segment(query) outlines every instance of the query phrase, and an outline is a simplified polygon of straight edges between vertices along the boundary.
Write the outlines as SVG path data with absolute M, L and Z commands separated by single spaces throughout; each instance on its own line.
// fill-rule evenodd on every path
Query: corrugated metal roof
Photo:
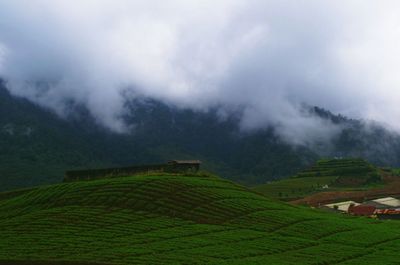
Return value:
M 356 206 L 360 205 L 359 203 L 352 201 L 346 201 L 342 202 L 339 202 L 325 205 L 325 206 L 333 209 L 334 207 L 335 209 L 335 205 L 339 208 L 336 208 L 340 211 L 347 212 L 350 205 L 352 205 Z
M 400 200 L 392 197 L 384 197 L 386 198 L 381 198 L 373 200 L 372 201 L 380 204 L 385 205 L 392 207 L 400 207 Z

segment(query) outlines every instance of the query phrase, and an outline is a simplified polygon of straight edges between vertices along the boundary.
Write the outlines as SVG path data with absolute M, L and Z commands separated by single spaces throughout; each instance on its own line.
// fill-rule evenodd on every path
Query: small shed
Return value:
M 196 172 L 200 169 L 201 161 L 199 160 L 172 160 L 168 162 L 168 165 L 172 167 L 174 171 L 186 171 L 184 172 L 191 171 Z

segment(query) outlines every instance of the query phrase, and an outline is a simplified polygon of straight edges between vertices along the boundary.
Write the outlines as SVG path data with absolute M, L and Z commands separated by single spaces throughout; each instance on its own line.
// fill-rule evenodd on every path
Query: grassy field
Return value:
M 380 170 L 362 159 L 331 159 L 329 160 L 320 160 L 313 166 L 305 170 L 290 178 L 277 181 L 261 185 L 254 187 L 254 190 L 273 198 L 284 200 L 292 200 L 304 197 L 316 193 L 324 191 L 355 190 L 366 190 L 383 186 Z
M 0 197 L 0 264 L 14 265 L 21 264 L 42 265 L 102 264 L 282 264 L 398 264 L 398 250 L 400 246 L 400 222 L 382 221 L 338 215 L 290 205 L 263 196 L 231 182 L 214 177 L 198 175 L 148 175 L 116 178 L 92 181 L 67 183 L 10 193 Z

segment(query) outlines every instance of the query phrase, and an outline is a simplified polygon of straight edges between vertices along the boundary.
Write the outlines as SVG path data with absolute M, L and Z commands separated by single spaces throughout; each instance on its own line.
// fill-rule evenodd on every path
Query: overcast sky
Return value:
M 170 0 L 79 0 L 0 0 L 0 76 L 8 81 L 8 87 L 13 94 L 26 97 L 63 114 L 67 102 L 73 101 L 86 105 L 99 122 L 117 131 L 123 130 L 124 126 L 119 117 L 124 111 L 123 103 L 128 97 L 147 96 L 178 106 L 206 110 L 209 106 L 222 105 L 228 109 L 242 106 L 246 110 L 242 123 L 245 128 L 254 128 L 271 125 L 281 128 L 283 137 L 300 141 L 305 137 L 323 135 L 333 128 L 320 120 L 302 115 L 297 109 L 300 104 L 316 105 L 353 117 L 378 120 L 400 130 L 400 18 L 400 2 L 393 0 L 275 0 Z

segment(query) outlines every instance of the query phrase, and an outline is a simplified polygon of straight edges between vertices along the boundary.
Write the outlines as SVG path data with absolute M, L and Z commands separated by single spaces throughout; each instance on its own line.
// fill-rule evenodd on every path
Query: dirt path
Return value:
M 364 191 L 340 191 L 322 192 L 305 197 L 304 198 L 292 201 L 290 203 L 298 205 L 308 205 L 316 207 L 322 204 L 326 204 L 335 202 L 339 201 L 352 200 L 358 202 L 362 202 L 366 200 L 374 199 L 379 197 L 392 196 L 400 196 L 400 181 L 396 180 L 387 184 L 387 186 L 380 188 L 373 189 Z

